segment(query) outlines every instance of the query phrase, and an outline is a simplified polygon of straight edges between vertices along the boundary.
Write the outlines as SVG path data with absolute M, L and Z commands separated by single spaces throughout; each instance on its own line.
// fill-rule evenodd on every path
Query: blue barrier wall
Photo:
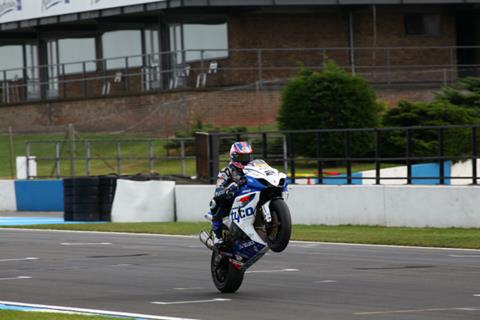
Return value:
M 440 184 L 440 178 L 434 179 L 436 178 L 428 179 L 415 179 L 415 177 L 440 177 L 440 165 L 437 163 L 429 163 L 423 164 L 412 165 L 412 184 L 421 185 L 436 185 Z M 451 176 L 451 170 L 452 162 L 447 160 L 444 164 L 444 176 Z M 451 183 L 451 179 L 445 179 L 445 184 L 450 185 Z
M 17 206 L 17 211 L 44 211 L 59 212 L 64 211 L 63 188 L 63 180 L 20 180 L 15 182 L 15 187 Z
M 327 185 L 344 185 L 348 184 L 347 178 L 347 174 L 340 174 L 342 175 L 332 176 L 328 176 L 328 179 L 324 178 L 322 184 Z M 355 185 L 361 185 L 362 183 L 362 179 L 361 179 L 363 175 L 360 173 L 352 173 L 352 184 Z M 319 183 L 319 179 L 315 179 L 315 184 Z

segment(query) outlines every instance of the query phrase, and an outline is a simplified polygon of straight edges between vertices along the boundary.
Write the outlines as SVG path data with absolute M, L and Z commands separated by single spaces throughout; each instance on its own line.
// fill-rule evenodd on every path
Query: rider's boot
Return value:
M 215 246 L 218 248 L 222 246 L 224 243 L 222 231 L 223 227 L 223 223 L 222 221 L 212 220 L 212 230 L 214 237 L 213 241 Z

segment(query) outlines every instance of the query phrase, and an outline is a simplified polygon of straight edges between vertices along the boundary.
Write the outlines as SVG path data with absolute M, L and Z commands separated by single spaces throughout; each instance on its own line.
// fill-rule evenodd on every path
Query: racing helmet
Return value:
M 252 161 L 253 150 L 251 146 L 248 142 L 235 142 L 231 147 L 230 152 L 230 156 L 232 164 L 236 167 L 242 169 L 251 161 Z

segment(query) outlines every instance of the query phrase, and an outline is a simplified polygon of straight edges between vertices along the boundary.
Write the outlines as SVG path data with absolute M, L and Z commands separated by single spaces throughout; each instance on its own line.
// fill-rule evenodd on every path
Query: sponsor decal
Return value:
M 70 0 L 42 0 L 42 11 L 47 11 L 53 7 L 58 5 L 61 4 L 69 4 L 70 2 Z
M 22 9 L 22 1 L 20 0 L 5 0 L 1 3 L 0 4 L 0 17 L 1 17 L 13 11 L 21 11 Z
M 233 208 L 231 212 L 231 219 L 236 221 L 238 223 L 243 219 L 254 216 L 255 211 L 254 210 L 252 207 L 246 208 L 240 208 L 236 207 L 238 208 Z

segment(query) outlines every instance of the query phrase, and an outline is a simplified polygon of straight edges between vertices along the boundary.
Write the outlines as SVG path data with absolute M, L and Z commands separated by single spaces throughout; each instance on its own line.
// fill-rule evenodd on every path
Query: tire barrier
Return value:
M 109 175 L 105 176 L 99 176 L 99 193 L 98 197 L 99 203 L 99 207 L 100 221 L 107 221 L 107 222 L 111 221 L 111 212 L 116 190 L 118 176 L 114 175 Z
M 65 221 L 100 221 L 99 190 L 99 177 L 80 177 L 78 178 L 68 178 L 63 180 L 64 196 L 64 217 Z

